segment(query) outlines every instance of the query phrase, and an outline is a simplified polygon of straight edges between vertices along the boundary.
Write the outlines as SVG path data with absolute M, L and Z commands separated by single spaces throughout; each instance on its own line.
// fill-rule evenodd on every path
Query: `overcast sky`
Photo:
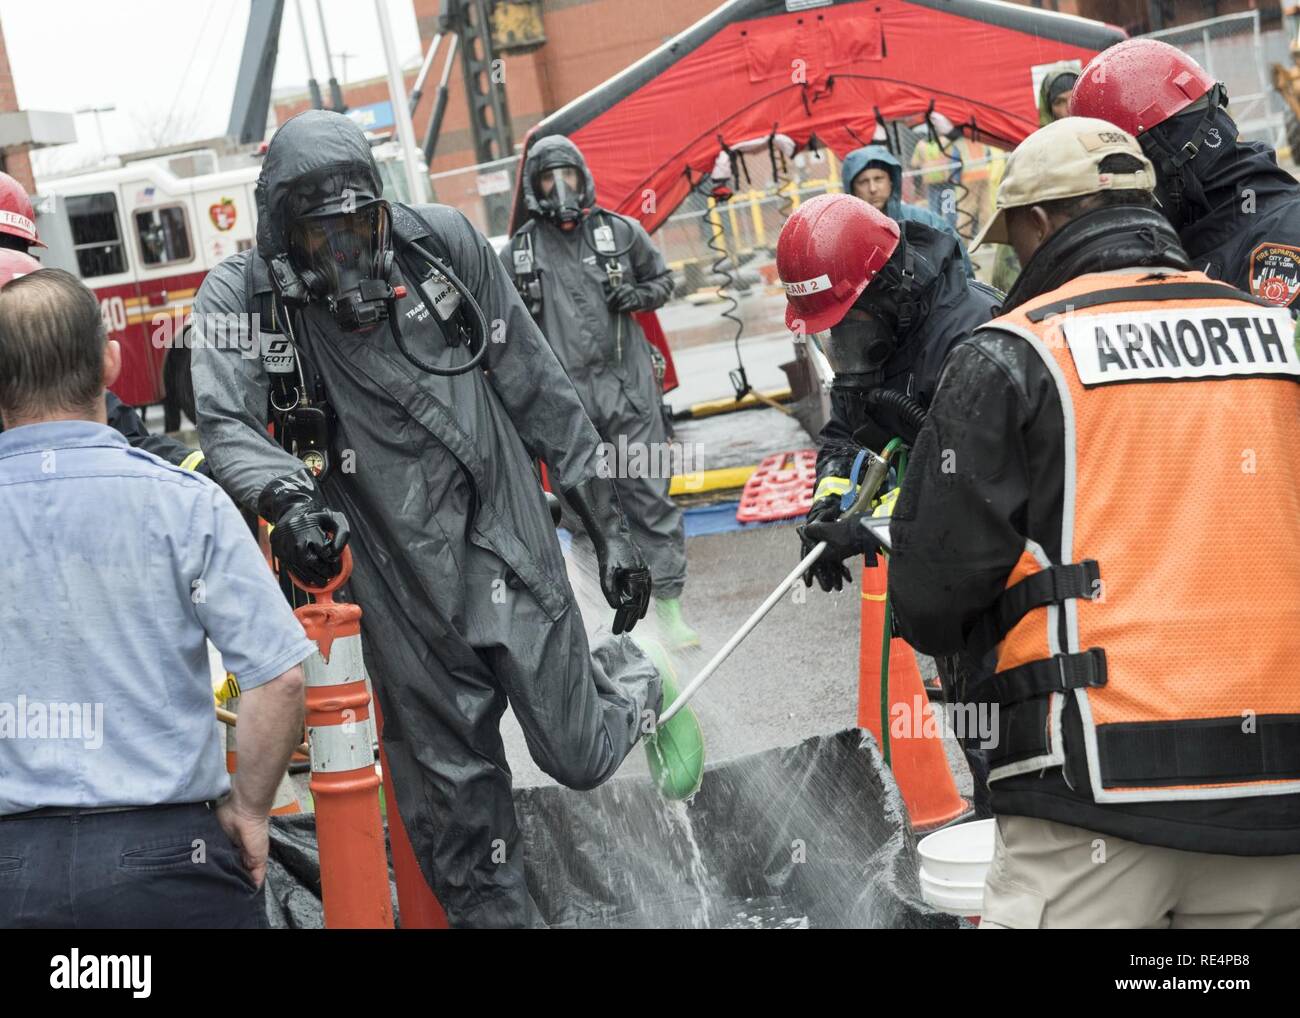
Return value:
M 20 107 L 69 113 L 84 107 L 116 106 L 115 111 L 98 114 L 106 150 L 114 153 L 224 134 L 229 120 L 236 76 L 248 21 L 248 0 L 0 0 L 0 16 Z M 358 80 L 386 73 L 373 0 L 320 0 L 338 79 L 345 81 L 341 53 L 347 51 L 346 80 Z M 328 77 L 315 0 L 286 0 L 274 87 L 305 89 L 308 73 L 295 5 L 302 4 L 316 77 L 325 90 Z M 77 115 L 78 144 L 33 152 L 36 175 L 95 164 L 102 152 L 94 114 Z M 399 58 L 405 64 L 420 57 L 418 34 L 411 0 L 386 0 Z

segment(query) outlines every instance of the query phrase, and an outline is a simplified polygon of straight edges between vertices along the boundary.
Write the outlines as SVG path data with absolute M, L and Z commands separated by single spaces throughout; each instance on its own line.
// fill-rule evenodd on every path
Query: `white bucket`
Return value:
M 984 880 L 994 852 L 995 820 L 988 819 L 955 825 L 926 836 L 917 844 L 921 860 L 920 877 L 922 896 L 926 902 L 944 911 L 965 916 L 975 916 L 982 913 Z

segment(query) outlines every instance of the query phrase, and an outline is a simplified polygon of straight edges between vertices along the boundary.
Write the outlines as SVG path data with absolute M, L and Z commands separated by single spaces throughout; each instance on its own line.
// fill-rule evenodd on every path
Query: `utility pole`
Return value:
M 347 67 L 347 60 L 358 55 L 356 54 L 344 51 L 332 54 L 339 59 L 341 64 L 341 82 L 345 88 L 348 82 Z
M 333 63 L 321 1 L 316 0 L 316 7 L 325 53 L 332 107 L 336 112 L 343 113 L 347 110 L 339 83 L 334 73 Z
M 427 179 L 422 169 L 422 162 L 416 142 L 409 104 L 393 38 L 386 0 L 375 0 L 375 6 L 385 57 L 391 104 L 399 140 L 403 153 L 403 161 L 412 203 L 423 203 L 427 201 Z
M 308 82 L 309 92 L 312 109 L 323 109 L 323 101 L 321 91 L 315 75 L 311 50 L 302 9 L 302 0 L 295 0 L 295 6 L 305 58 L 309 75 Z
M 100 118 L 101 113 L 113 112 L 117 109 L 114 104 L 105 106 L 86 106 L 74 111 L 78 114 L 93 114 L 94 116 L 101 154 L 101 158 L 107 157 L 108 154 Z

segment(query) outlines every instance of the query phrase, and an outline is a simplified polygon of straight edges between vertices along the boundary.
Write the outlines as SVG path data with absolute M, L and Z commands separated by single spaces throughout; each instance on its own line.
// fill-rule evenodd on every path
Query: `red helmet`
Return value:
M 0 248 L 0 288 L 19 277 L 41 269 L 43 265 L 31 256 L 17 250 Z
M 1217 83 L 1191 57 L 1173 46 L 1158 40 L 1136 38 L 1123 41 L 1097 54 L 1084 68 L 1075 85 L 1070 102 L 1070 115 L 1104 119 L 1136 137 L 1177 114 L 1205 95 Z
M 8 174 L 0 173 L 0 232 L 19 237 L 27 241 L 30 246 L 46 247 L 38 238 L 35 222 L 35 214 L 31 200 L 20 183 Z
M 839 322 L 874 277 L 881 271 L 899 244 L 900 232 L 898 224 L 864 201 L 850 194 L 822 194 L 801 204 L 784 225 L 779 238 L 776 257 L 777 270 L 787 296 L 786 325 L 792 330 L 810 333 L 824 331 Z

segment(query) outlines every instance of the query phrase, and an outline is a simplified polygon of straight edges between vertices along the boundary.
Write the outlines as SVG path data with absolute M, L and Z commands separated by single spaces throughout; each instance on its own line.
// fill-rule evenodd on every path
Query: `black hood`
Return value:
M 1079 216 L 1052 234 L 1035 252 L 1017 279 L 1001 308 L 1004 313 L 1083 274 L 1135 267 L 1165 268 L 1184 271 L 1192 267 L 1169 221 L 1158 211 L 1137 205 L 1119 205 L 1098 208 Z
M 293 215 L 331 200 L 342 202 L 350 195 L 355 202 L 382 196 L 381 179 L 368 142 L 362 130 L 349 118 L 329 110 L 310 110 L 292 117 L 274 133 L 265 155 L 255 191 L 258 214 L 257 250 L 267 261 L 286 252 L 286 228 Z
M 958 242 L 952 235 L 917 221 L 900 221 L 899 225 L 903 242 L 891 257 L 886 270 L 868 286 L 859 300 L 865 307 L 878 302 L 892 319 L 904 301 L 909 299 L 915 304 L 909 325 L 900 337 L 900 349 L 920 330 L 932 311 L 953 305 L 964 299 L 967 288 L 967 279 Z M 903 294 L 899 286 L 901 270 L 906 267 L 913 273 L 908 295 Z
M 1226 111 L 1220 108 L 1213 112 L 1209 129 L 1195 156 L 1181 168 L 1184 202 L 1181 217 L 1172 209 L 1166 209 L 1193 263 L 1240 233 L 1254 231 L 1261 215 L 1280 200 L 1294 201 L 1300 185 L 1278 165 L 1273 150 L 1263 143 L 1237 141 L 1238 127 Z M 1143 134 L 1141 140 L 1161 179 L 1160 194 L 1166 194 L 1169 188 L 1162 169 L 1162 153 L 1158 138 L 1177 152 L 1192 138 L 1205 112 L 1196 109 L 1177 116 Z M 1242 195 L 1248 189 L 1254 194 L 1255 208 L 1247 213 Z
M 594 180 L 580 151 L 575 144 L 563 135 L 551 135 L 540 139 L 531 146 L 525 161 L 522 188 L 525 205 L 531 217 L 542 218 L 543 214 L 533 182 L 542 171 L 565 165 L 577 166 L 581 171 L 583 180 L 580 200 L 584 209 L 591 209 L 595 204 L 595 189 Z

